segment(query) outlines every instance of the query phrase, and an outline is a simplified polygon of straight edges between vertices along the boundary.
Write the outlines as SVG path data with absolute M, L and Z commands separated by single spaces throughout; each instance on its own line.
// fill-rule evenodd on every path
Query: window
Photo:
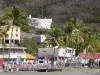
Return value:
M 11 53 L 15 53 L 15 49 L 11 49 Z
M 18 40 L 15 40 L 15 44 L 18 44 Z
M 16 37 L 18 37 L 18 34 L 16 34 Z
M 18 29 L 16 29 L 16 32 L 18 32 Z
M 11 40 L 11 44 L 12 43 L 15 41 Z
M 4 51 L 5 54 L 8 54 L 9 49 L 7 48 L 5 48 Z
M 71 53 L 71 50 L 68 51 Z
M 9 44 L 9 40 L 5 40 L 5 43 Z
M 71 53 L 71 50 L 68 50 L 68 53 Z
M 16 53 L 23 53 L 23 50 L 21 49 L 16 49 Z

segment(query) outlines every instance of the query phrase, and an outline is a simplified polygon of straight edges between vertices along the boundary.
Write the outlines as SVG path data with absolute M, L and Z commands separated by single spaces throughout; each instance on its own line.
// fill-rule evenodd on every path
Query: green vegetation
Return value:
M 52 46 L 56 46 L 57 44 L 60 48 L 61 46 L 64 47 L 69 46 L 74 48 L 77 49 L 77 55 L 82 52 L 84 52 L 84 48 L 86 51 L 86 53 L 95 53 L 100 52 L 100 31 L 100 25 L 99 27 L 100 21 L 100 9 L 99 11 L 100 5 L 100 1 L 98 0 L 8 0 L 0 0 L 1 5 L 0 8 L 1 6 L 0 14 L 1 12 L 0 21 L 0 27 L 5 26 L 6 26 L 5 28 L 1 29 L 0 30 L 0 39 L 4 36 L 6 35 L 7 29 L 11 26 L 20 26 L 22 31 L 31 32 L 31 33 L 33 32 L 37 34 L 46 34 L 47 39 L 45 43 L 46 44 L 38 47 L 45 47 L 47 45 Z M 38 29 L 29 28 L 28 23 L 27 15 L 30 15 L 28 14 L 32 14 L 33 17 L 42 17 L 53 18 L 53 24 L 55 24 L 55 27 L 52 27 L 50 30 Z M 24 39 L 24 41 L 22 42 L 21 40 L 21 46 L 29 47 L 27 48 L 29 49 L 28 52 L 31 53 L 36 52 L 38 46 L 37 46 L 33 40 L 34 39 Z M 28 44 L 29 45 L 24 45 L 24 44 Z M 32 50 L 35 48 L 35 51 Z M 24 10 L 22 9 L 23 7 L 24 9 Z M 71 18 L 74 17 L 76 18 Z M 31 45 L 29 44 L 32 43 Z M 25 13 L 24 11 L 25 9 Z M 6 31 L 5 29 L 6 27 Z M 24 42 L 26 43 L 22 43 Z M 33 45 L 34 44 L 36 45 Z
M 21 40 L 19 44 L 17 45 L 22 46 L 27 48 L 26 51 L 27 52 L 31 54 L 37 53 L 37 45 L 35 41 L 33 40 L 35 39 L 30 39 L 24 38 L 26 39 Z
M 28 20 L 26 15 L 24 12 L 20 7 L 17 6 L 14 6 L 14 7 L 9 7 L 4 9 L 4 12 L 2 16 L 0 16 L 0 40 L 1 42 L 0 43 L 2 43 L 4 47 L 5 46 L 5 43 L 4 43 L 4 36 L 6 36 L 7 32 L 10 27 L 12 28 L 12 32 L 11 32 L 11 39 L 12 39 L 13 26 L 17 26 L 20 27 L 22 31 L 25 31 L 25 32 L 28 31 L 29 26 L 28 26 Z M 11 46 L 11 43 L 10 46 Z M 10 40 L 11 41 L 11 40 Z
M 4 9 L 4 13 L 3 14 L 0 18 L 0 23 L 3 23 L 1 25 L 15 26 L 17 26 L 21 27 L 21 30 L 24 31 L 28 31 L 28 20 L 26 15 L 22 9 L 17 6 L 13 6 L 15 7 L 9 7 Z
M 53 45 L 52 45 L 53 47 L 55 43 L 55 47 L 57 45 L 60 47 L 66 48 L 66 46 L 67 46 L 77 49 L 76 52 L 77 50 L 77 55 L 78 55 L 86 50 L 86 53 L 92 53 L 92 54 L 100 52 L 100 41 L 99 43 L 100 39 L 100 34 L 99 32 L 95 32 L 91 31 L 92 30 L 88 28 L 90 27 L 84 25 L 84 23 L 80 20 L 76 18 L 72 18 L 69 22 L 67 22 L 59 28 L 55 27 L 48 31 L 49 32 L 45 35 L 47 35 L 47 39 L 50 39 L 50 37 L 52 41 L 49 41 L 47 42 L 52 44 L 53 41 Z

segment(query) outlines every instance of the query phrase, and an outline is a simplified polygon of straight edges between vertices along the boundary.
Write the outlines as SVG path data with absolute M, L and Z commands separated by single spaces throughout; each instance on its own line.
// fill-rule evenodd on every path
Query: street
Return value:
M 77 69 L 79 70 L 71 70 L 59 72 L 37 72 L 29 71 L 15 72 L 4 72 L 6 73 L 1 72 L 0 75 L 100 75 L 100 70 L 98 69 L 83 69 L 85 70 L 81 69 L 82 70 Z

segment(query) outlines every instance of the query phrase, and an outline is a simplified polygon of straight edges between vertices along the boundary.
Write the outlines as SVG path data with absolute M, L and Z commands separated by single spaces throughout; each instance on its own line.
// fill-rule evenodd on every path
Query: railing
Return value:
M 22 65 L 10 65 L 9 64 L 8 69 L 13 69 L 17 70 L 18 69 L 20 71 L 26 71 L 31 70 L 42 69 L 46 69 L 51 68 L 51 65 L 49 64 L 24 64 Z

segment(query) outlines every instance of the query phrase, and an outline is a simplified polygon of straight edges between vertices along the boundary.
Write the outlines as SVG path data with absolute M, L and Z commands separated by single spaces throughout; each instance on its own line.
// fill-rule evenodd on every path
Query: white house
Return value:
M 57 61 L 61 62 L 59 61 L 65 62 L 63 61 L 67 61 L 67 59 L 71 60 L 71 59 L 75 58 L 76 51 L 77 50 L 69 47 L 66 47 L 66 50 L 65 48 L 61 48 L 55 47 L 56 48 L 48 47 L 46 48 L 39 48 L 38 51 L 38 56 L 44 57 L 46 60 L 47 58 L 50 59 L 54 57 L 57 59 L 55 62 Z M 64 58 L 65 58 L 65 59 L 64 60 Z
M 59 52 L 58 56 L 61 57 L 69 57 L 67 58 L 75 57 L 76 51 L 77 50 L 69 47 L 66 47 L 66 49 L 61 47 L 60 49 L 59 47 Z
M 7 33 L 7 36 L 4 38 L 6 43 L 9 44 L 10 44 L 10 39 L 12 39 L 11 42 L 12 43 L 16 44 L 17 43 L 20 41 L 20 27 L 16 26 L 12 26 L 11 29 L 10 27 Z
M 51 27 L 52 19 L 48 19 L 44 18 L 45 19 L 36 18 L 32 18 L 30 14 L 28 18 L 30 26 L 31 26 L 35 28 L 41 28 L 50 29 Z

